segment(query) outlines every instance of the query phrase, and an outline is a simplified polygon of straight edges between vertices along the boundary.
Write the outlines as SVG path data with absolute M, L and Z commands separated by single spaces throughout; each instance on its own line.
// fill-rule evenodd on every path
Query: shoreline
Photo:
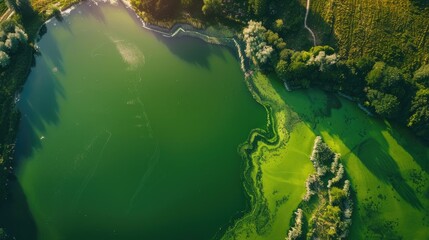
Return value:
M 258 135 L 262 138 L 270 142 L 272 135 L 276 136 L 275 125 L 272 121 L 274 120 L 267 106 L 258 101 L 259 95 L 257 98 L 258 93 L 254 91 L 249 80 L 252 78 L 251 64 L 249 59 L 244 54 L 240 40 L 233 37 L 216 37 L 209 34 L 204 30 L 200 30 L 186 23 L 176 23 L 169 29 L 148 23 L 143 20 L 127 0 L 110 1 L 106 0 L 94 0 L 86 1 L 82 0 L 60 8 L 61 16 L 65 17 L 69 15 L 79 6 L 84 3 L 97 5 L 100 4 L 109 4 L 115 6 L 121 5 L 141 23 L 141 27 L 146 30 L 167 38 L 184 37 L 189 37 L 199 39 L 206 43 L 226 47 L 233 51 L 233 55 L 238 58 L 244 81 L 248 90 L 257 103 L 263 107 L 267 113 L 267 122 L 266 129 L 250 129 L 248 138 L 237 146 L 237 153 L 241 156 L 243 169 L 242 177 L 243 181 L 243 190 L 248 200 L 242 211 L 236 213 L 230 220 L 220 227 L 214 236 L 222 238 L 226 232 L 233 228 L 242 218 L 250 213 L 254 207 L 257 194 L 248 189 L 251 182 L 245 180 L 249 178 L 248 174 L 252 167 L 251 155 L 243 156 L 244 153 L 239 150 L 245 145 L 249 145 L 249 140 L 254 135 Z M 33 46 L 33 57 L 37 52 L 38 47 L 37 42 L 43 37 L 40 33 L 42 28 L 56 17 L 52 14 L 38 26 L 37 31 L 30 41 Z M 21 87 L 17 90 L 16 94 L 20 94 L 31 72 L 31 67 L 30 67 L 23 83 Z M 11 154 L 13 155 L 12 165 L 16 164 L 15 151 Z M 14 107 L 17 108 L 17 103 L 15 102 Z M 11 176 L 16 176 L 13 171 Z M 18 125 L 21 119 L 18 119 Z M 16 131 L 19 131 L 18 126 Z
M 142 28 L 160 35 L 167 38 L 182 37 L 190 37 L 199 39 L 209 44 L 225 46 L 234 50 L 237 52 L 237 56 L 240 60 L 240 66 L 245 78 L 250 76 L 249 70 L 250 68 L 249 58 L 247 61 L 239 41 L 233 37 L 218 37 L 210 35 L 203 29 L 199 29 L 187 23 L 175 23 L 170 29 L 166 28 L 146 22 L 143 19 L 132 6 L 129 0 L 90 0 L 89 3 L 94 3 L 97 7 L 99 3 L 108 4 L 115 6 L 122 5 L 126 10 L 135 15 L 135 16 L 140 22 Z M 77 5 L 81 5 L 86 0 L 81 0 L 81 1 L 72 3 L 71 5 L 64 7 L 61 11 L 61 16 L 68 16 L 74 9 L 75 11 Z M 43 26 L 51 21 L 56 16 L 52 15 L 39 26 L 36 37 L 33 39 L 36 49 L 37 47 L 37 41 L 40 36 L 40 31 Z

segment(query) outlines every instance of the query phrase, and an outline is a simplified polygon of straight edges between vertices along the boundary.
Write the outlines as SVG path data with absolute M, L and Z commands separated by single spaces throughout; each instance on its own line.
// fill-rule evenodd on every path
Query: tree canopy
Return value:
M 255 64 L 259 66 L 267 63 L 273 51 L 273 47 L 267 43 L 267 38 L 266 40 L 267 33 L 267 29 L 263 26 L 261 22 L 249 21 L 247 27 L 243 31 L 243 38 L 246 44 L 245 52 L 247 56 L 253 60 Z

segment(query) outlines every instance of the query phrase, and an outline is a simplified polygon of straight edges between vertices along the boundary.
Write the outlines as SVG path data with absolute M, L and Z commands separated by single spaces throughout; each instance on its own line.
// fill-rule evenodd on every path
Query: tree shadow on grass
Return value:
M 392 131 L 391 134 L 393 138 L 397 141 L 399 145 L 403 146 L 416 162 L 425 172 L 429 174 L 429 151 L 428 146 L 423 142 L 419 142 L 421 141 L 409 131 L 401 126 L 395 126 L 399 131 Z M 409 141 L 410 138 L 413 141 Z
M 367 116 L 362 112 L 352 103 L 346 103 L 346 100 L 341 100 L 342 104 L 346 108 L 340 117 L 330 116 L 331 110 L 326 110 L 326 108 L 337 108 L 339 104 L 327 104 L 334 101 L 328 101 L 328 98 L 337 96 L 324 93 L 319 90 L 304 90 L 300 92 L 287 93 L 282 87 L 275 88 L 295 113 L 297 113 L 304 123 L 311 127 L 317 136 L 323 133 L 327 133 L 335 138 L 340 139 L 345 146 L 355 155 L 359 158 L 363 165 L 377 178 L 381 181 L 390 184 L 393 190 L 397 192 L 405 201 L 415 208 L 420 209 L 424 209 L 414 190 L 404 179 L 397 163 L 389 153 L 389 145 L 386 140 L 381 131 L 388 129 L 381 121 Z M 313 100 L 305 101 L 301 99 L 306 96 Z M 287 97 L 288 94 L 297 94 L 298 97 Z M 341 153 L 344 155 L 349 153 Z
M 398 165 L 395 161 L 386 151 L 388 148 L 388 146 L 383 146 L 377 141 L 373 138 L 368 138 L 360 144 L 353 151 L 359 158 L 362 162 L 373 174 L 375 176 L 380 180 L 386 183 L 390 183 L 395 191 L 406 201 L 415 208 L 420 209 L 424 209 L 421 203 L 417 197 L 413 189 L 407 184 L 405 180 L 402 176 Z
M 429 8 L 429 1 L 425 0 L 410 0 L 411 3 L 415 6 L 419 8 Z

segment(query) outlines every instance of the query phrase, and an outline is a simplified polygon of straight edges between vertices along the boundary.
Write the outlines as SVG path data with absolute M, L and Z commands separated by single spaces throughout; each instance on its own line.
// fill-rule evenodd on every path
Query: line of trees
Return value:
M 19 27 L 18 27 L 14 21 L 9 20 L 5 22 L 0 26 L 0 67 L 4 68 L 9 65 L 10 61 L 12 55 L 16 53 L 21 44 L 27 44 L 28 38 L 27 34 Z
M 16 135 L 16 131 L 19 115 L 15 107 L 14 102 L 15 94 L 20 86 L 21 82 L 20 80 L 26 77 L 21 73 L 26 73 L 29 71 L 23 71 L 20 60 L 22 55 L 30 56 L 25 53 L 28 48 L 27 42 L 28 38 L 27 35 L 17 23 L 11 20 L 7 20 L 7 21 L 0 23 L 0 108 L 1 109 L 0 114 L 0 199 L 4 199 L 7 195 L 5 189 L 6 183 L 11 170 L 12 162 L 11 163 Z M 31 58 L 26 60 L 31 61 Z M 14 73 L 19 72 L 19 74 Z
M 295 224 L 291 227 L 286 238 L 287 240 L 296 239 L 346 239 L 352 222 L 353 204 L 351 197 L 350 181 L 345 178 L 345 169 L 341 163 L 339 154 L 335 154 L 323 141 L 321 137 L 316 137 L 311 157 L 310 158 L 313 164 L 315 172 L 309 175 L 306 181 L 306 193 L 298 209 L 294 220 Z M 309 219 L 307 228 L 303 228 L 304 219 Z

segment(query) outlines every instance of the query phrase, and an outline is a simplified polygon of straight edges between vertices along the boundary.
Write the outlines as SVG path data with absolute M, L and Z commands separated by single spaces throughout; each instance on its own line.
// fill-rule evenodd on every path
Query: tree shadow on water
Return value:
M 54 125 L 58 124 L 60 119 L 59 114 L 60 110 L 58 100 L 59 96 L 65 100 L 66 96 L 65 91 L 58 77 L 61 73 L 57 68 L 51 69 L 47 60 L 54 61 L 51 59 L 57 59 L 60 54 L 59 50 L 45 50 L 43 47 L 41 55 L 35 58 L 36 64 L 28 78 L 23 90 L 21 93 L 21 98 L 17 105 L 21 113 L 21 117 L 17 139 L 17 150 L 15 153 L 15 164 L 19 166 L 19 162 L 31 156 L 34 150 L 41 147 L 41 141 L 46 130 L 46 125 Z M 42 38 L 41 45 L 45 44 L 45 38 L 50 45 L 53 39 L 47 34 Z M 60 66 L 55 64 L 55 66 Z
M 39 42 L 38 45 L 43 56 L 44 57 L 52 62 L 55 67 L 51 71 L 59 72 L 63 74 L 65 74 L 65 70 L 63 64 L 63 58 L 61 52 L 61 51 L 58 46 L 57 41 L 54 37 L 53 35 L 48 32 L 49 27 L 45 28 L 43 28 L 44 31 L 43 36 Z M 36 63 L 38 62 L 40 58 L 36 58 Z
M 103 12 L 102 11 L 100 6 L 97 5 L 100 4 L 107 4 L 109 3 L 104 3 L 100 1 L 101 2 L 95 3 L 87 4 L 83 5 L 85 6 L 79 9 L 82 9 L 82 15 L 86 16 L 90 16 L 93 17 L 102 23 L 106 24 L 106 18 Z
M 146 31 L 151 34 L 157 39 L 165 45 L 171 53 L 180 59 L 184 61 L 207 69 L 211 68 L 210 64 L 209 59 L 213 55 L 225 61 L 226 61 L 226 58 L 223 46 L 216 45 L 208 43 L 196 37 L 189 36 L 183 35 L 182 31 L 173 37 L 166 37 L 160 33 L 148 30 L 141 27 L 142 31 Z M 126 8 L 126 10 L 132 19 L 136 24 L 140 26 L 142 25 L 142 21 L 131 8 Z M 179 25 L 175 25 L 173 28 L 168 30 L 166 29 L 157 28 L 158 31 L 169 32 L 171 33 L 178 29 Z M 238 55 L 230 48 L 226 49 L 235 56 Z M 126 7 L 121 1 L 118 6 Z
M 210 69 L 210 64 L 208 58 L 217 51 L 219 50 L 201 40 L 190 37 L 175 37 L 171 38 L 165 37 L 159 34 L 155 34 L 156 37 L 167 46 L 170 52 L 182 60 L 207 69 Z
M 28 205 L 27 199 L 20 183 L 15 179 L 14 179 L 9 182 L 10 184 L 8 189 L 10 191 L 8 199 L 0 205 L 0 224 L 6 231 L 9 235 L 14 236 L 16 240 L 37 240 L 37 227 L 34 219 Z

